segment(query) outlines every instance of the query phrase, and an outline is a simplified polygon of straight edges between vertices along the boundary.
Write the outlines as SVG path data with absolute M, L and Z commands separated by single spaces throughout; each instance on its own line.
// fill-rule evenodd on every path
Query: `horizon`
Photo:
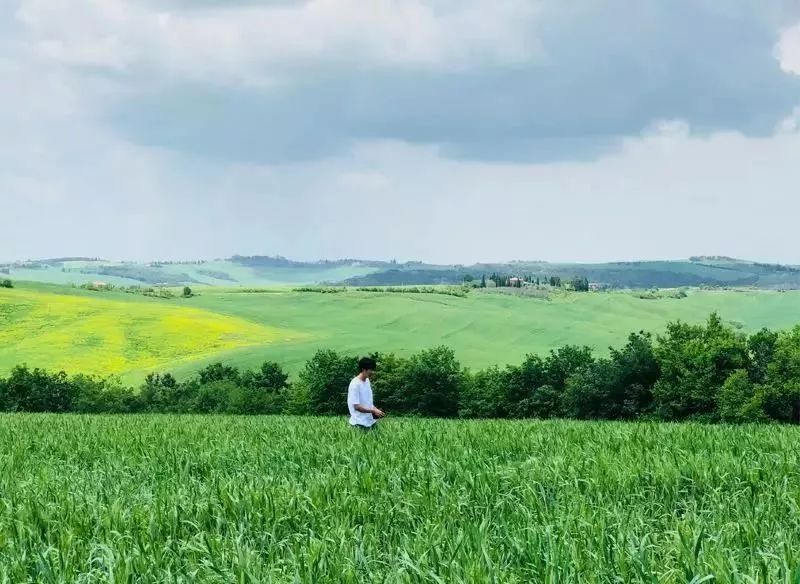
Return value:
M 122 259 L 99 256 L 85 256 L 69 255 L 11 260 L 0 259 L 0 266 L 16 264 L 79 261 L 142 264 L 170 263 L 175 264 L 190 264 L 198 262 L 230 261 L 239 258 L 261 258 L 278 259 L 301 264 L 312 264 L 346 262 L 378 263 L 403 265 L 418 264 L 429 266 L 460 267 L 469 267 L 487 265 L 535 264 L 566 265 L 605 265 L 639 263 L 674 262 L 730 261 L 743 263 L 793 267 L 799 264 L 763 261 L 747 258 L 735 257 L 722 254 L 696 254 L 684 258 L 624 259 L 597 261 L 556 261 L 541 259 L 518 259 L 491 261 L 475 261 L 464 263 L 440 263 L 417 259 L 407 259 L 387 258 L 389 259 L 345 257 L 333 258 L 300 259 L 280 254 L 234 254 L 226 257 L 204 257 L 175 259 Z

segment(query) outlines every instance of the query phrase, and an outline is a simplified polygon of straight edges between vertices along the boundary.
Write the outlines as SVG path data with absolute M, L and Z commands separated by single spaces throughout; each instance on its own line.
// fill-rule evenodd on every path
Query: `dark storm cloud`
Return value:
M 356 141 L 385 139 L 439 145 L 448 156 L 484 160 L 541 161 L 591 159 L 616 146 L 622 137 L 638 133 L 660 119 L 683 119 L 698 133 L 732 129 L 748 135 L 765 135 L 800 102 L 800 77 L 783 73 L 773 51 L 781 28 L 798 16 L 798 7 L 786 2 L 669 0 L 630 1 L 606 0 L 601 2 L 547 3 L 529 33 L 543 47 L 543 57 L 507 65 L 477 65 L 449 71 L 396 65 L 366 68 L 341 62 L 323 67 L 283 68 L 287 82 L 275 87 L 248 90 L 177 83 L 146 92 L 120 105 L 110 115 L 117 128 L 138 142 L 218 158 L 268 163 L 319 158 L 340 153 Z

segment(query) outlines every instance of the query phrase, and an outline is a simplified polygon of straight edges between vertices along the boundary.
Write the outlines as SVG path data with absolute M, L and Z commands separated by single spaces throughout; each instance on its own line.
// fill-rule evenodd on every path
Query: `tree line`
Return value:
M 543 285 L 558 288 L 568 287 L 577 292 L 585 292 L 590 290 L 590 282 L 586 276 L 576 276 L 567 282 L 564 282 L 560 276 L 551 276 L 542 278 L 531 274 L 516 275 L 500 274 L 495 272 L 489 276 L 488 281 L 493 282 L 495 287 L 521 287 L 524 285 L 534 286 L 538 288 Z M 483 288 L 487 287 L 487 280 L 485 274 L 482 274 L 479 287 Z
M 726 324 L 714 313 L 704 324 L 670 323 L 663 334 L 632 333 L 625 344 L 598 358 L 588 346 L 566 345 L 544 356 L 528 355 L 521 364 L 472 371 L 460 365 L 452 348 L 441 346 L 403 357 L 390 353 L 374 354 L 379 366 L 373 384 L 377 403 L 393 415 L 477 418 L 544 418 L 686 420 L 734 422 L 759 421 L 800 422 L 800 326 L 788 331 L 761 330 L 749 336 Z M 219 362 L 206 367 L 191 378 L 180 382 L 170 373 L 151 373 L 139 388 L 127 387 L 115 379 L 51 372 L 19 366 L 0 382 L 0 411 L 106 413 L 198 413 L 346 415 L 345 390 L 357 370 L 357 356 L 321 349 L 308 361 L 293 383 L 279 364 L 267 361 L 257 370 L 242 370 Z

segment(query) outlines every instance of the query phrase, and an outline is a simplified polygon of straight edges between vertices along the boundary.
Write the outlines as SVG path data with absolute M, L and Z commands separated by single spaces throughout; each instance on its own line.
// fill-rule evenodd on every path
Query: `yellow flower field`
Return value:
M 30 366 L 94 374 L 120 374 L 136 370 L 146 370 L 170 363 L 190 361 L 231 349 L 295 340 L 304 337 L 301 333 L 267 326 L 197 308 L 181 306 L 179 300 L 162 300 L 138 297 L 122 298 L 63 294 L 17 289 L 0 291 L 0 364 L 9 365 L 26 363 Z

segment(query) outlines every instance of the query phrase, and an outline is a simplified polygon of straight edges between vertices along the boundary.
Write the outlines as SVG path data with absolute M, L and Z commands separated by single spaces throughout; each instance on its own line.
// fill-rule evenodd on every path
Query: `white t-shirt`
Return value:
M 350 414 L 349 423 L 354 426 L 359 425 L 369 427 L 375 424 L 376 421 L 370 413 L 365 413 L 357 411 L 354 406 L 358 404 L 365 407 L 373 407 L 373 393 L 369 379 L 362 381 L 357 375 L 350 383 L 348 391 L 348 407 Z

